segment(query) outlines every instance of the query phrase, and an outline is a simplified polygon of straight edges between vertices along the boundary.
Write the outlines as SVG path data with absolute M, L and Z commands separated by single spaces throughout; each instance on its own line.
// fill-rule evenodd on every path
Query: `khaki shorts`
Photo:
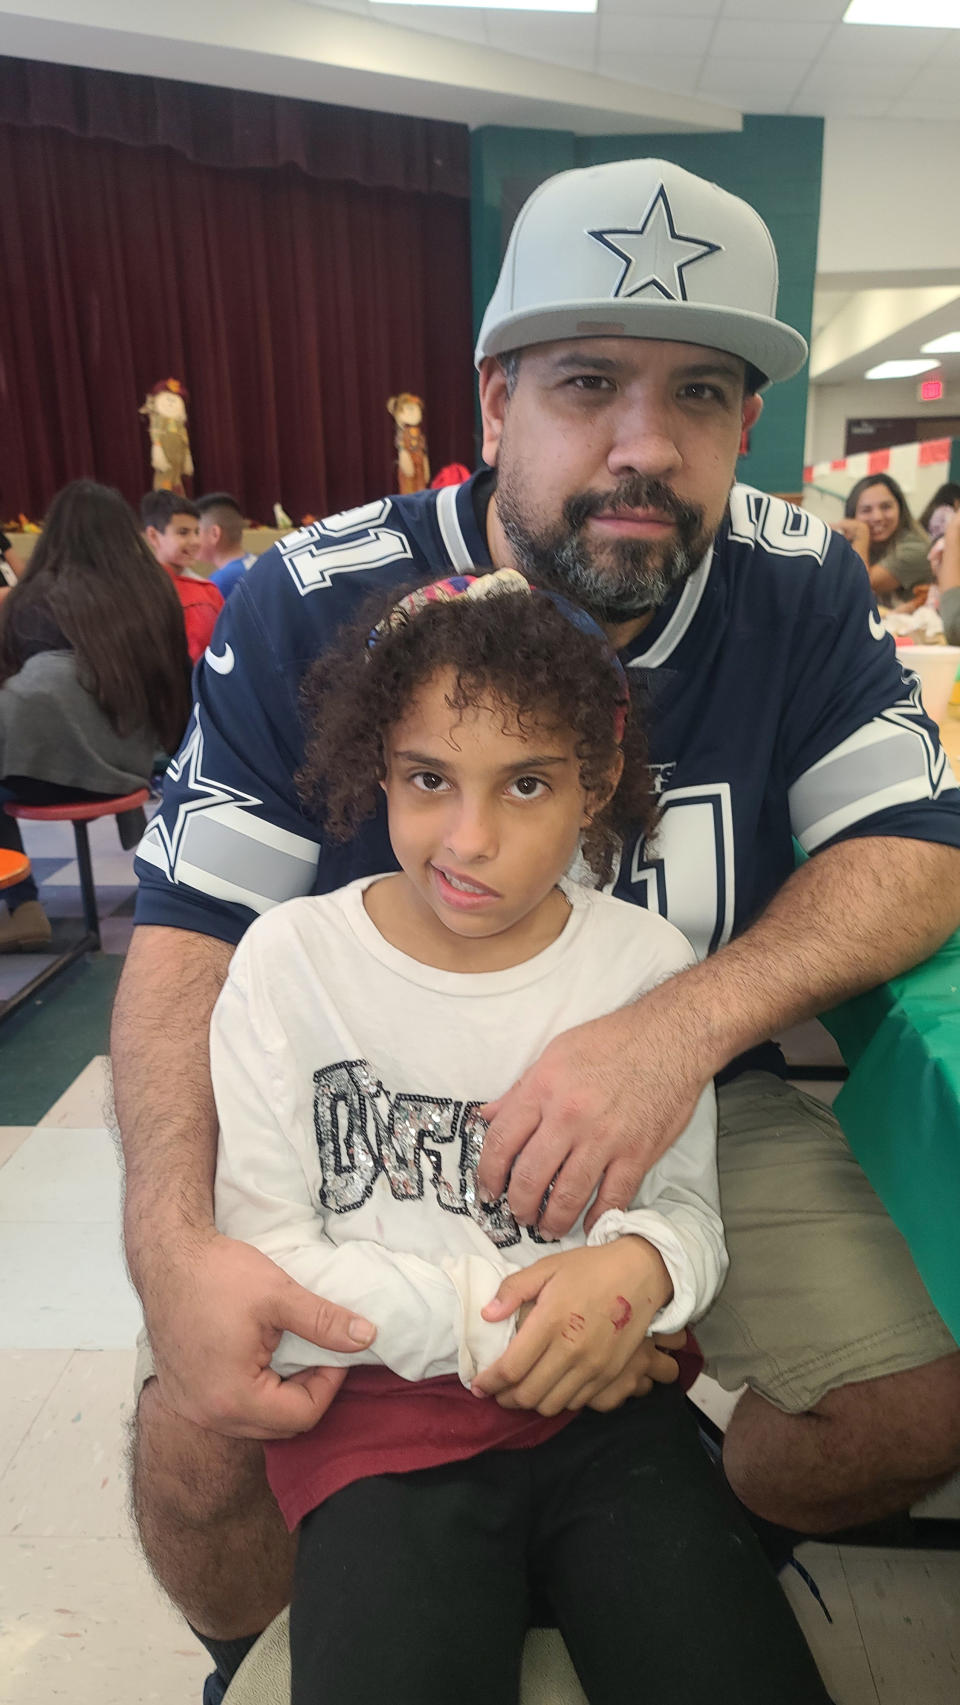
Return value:
M 931 1302 L 902 1238 L 857 1164 L 830 1109 L 770 1074 L 753 1071 L 724 1087 L 718 1094 L 721 1203 L 732 1264 L 720 1298 L 695 1330 L 712 1376 L 731 1392 L 747 1383 L 784 1412 L 812 1409 L 830 1389 L 926 1364 L 953 1353 L 957 1347 Z M 135 1395 L 155 1372 L 146 1333 L 138 1337 Z
M 751 1071 L 718 1091 L 721 1205 L 731 1263 L 720 1299 L 695 1329 L 712 1376 L 729 1391 L 748 1384 L 786 1413 L 809 1410 L 831 1389 L 923 1365 L 956 1352 L 956 1344 L 934 1308 L 904 1241 L 854 1158 L 830 1109 L 769 1073 Z

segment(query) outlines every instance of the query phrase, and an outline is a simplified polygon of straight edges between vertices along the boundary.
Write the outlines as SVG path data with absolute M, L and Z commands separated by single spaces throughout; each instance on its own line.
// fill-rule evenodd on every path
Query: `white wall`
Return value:
M 817 266 L 818 275 L 887 274 L 886 283 L 948 282 L 915 274 L 941 273 L 960 281 L 960 227 L 957 220 L 958 188 L 960 181 L 960 123 L 925 120 L 868 120 L 828 118 L 825 123 L 820 232 Z M 960 112 L 960 64 L 956 92 Z
M 804 462 L 808 464 L 839 459 L 845 455 L 846 421 L 854 417 L 920 417 L 926 413 L 932 415 L 960 415 L 960 392 L 956 386 L 948 386 L 945 398 L 936 404 L 920 404 L 917 400 L 917 378 L 898 381 L 863 381 L 841 385 L 811 384 L 808 395 Z

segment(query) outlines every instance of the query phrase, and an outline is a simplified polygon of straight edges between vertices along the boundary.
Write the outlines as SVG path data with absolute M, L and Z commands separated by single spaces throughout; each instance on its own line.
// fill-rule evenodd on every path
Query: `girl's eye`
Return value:
M 510 786 L 510 791 L 520 798 L 527 799 L 541 797 L 542 791 L 547 790 L 547 784 L 535 776 L 520 776 Z
M 441 791 L 446 785 L 444 778 L 434 772 L 422 771 L 414 774 L 411 778 L 413 785 L 420 790 L 429 793 Z

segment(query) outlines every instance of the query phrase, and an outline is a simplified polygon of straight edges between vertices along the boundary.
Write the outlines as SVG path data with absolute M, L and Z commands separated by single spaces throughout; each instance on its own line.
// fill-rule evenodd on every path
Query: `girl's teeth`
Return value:
M 445 872 L 447 881 L 456 889 L 465 893 L 476 894 L 481 894 L 486 891 L 469 884 L 462 880 L 455 877 L 451 874 Z

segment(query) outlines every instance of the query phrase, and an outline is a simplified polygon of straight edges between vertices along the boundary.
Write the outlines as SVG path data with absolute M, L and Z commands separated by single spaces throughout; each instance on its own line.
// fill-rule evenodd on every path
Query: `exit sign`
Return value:
M 938 378 L 931 378 L 921 382 L 918 388 L 918 394 L 920 402 L 937 402 L 943 399 L 945 388 L 943 380 Z

